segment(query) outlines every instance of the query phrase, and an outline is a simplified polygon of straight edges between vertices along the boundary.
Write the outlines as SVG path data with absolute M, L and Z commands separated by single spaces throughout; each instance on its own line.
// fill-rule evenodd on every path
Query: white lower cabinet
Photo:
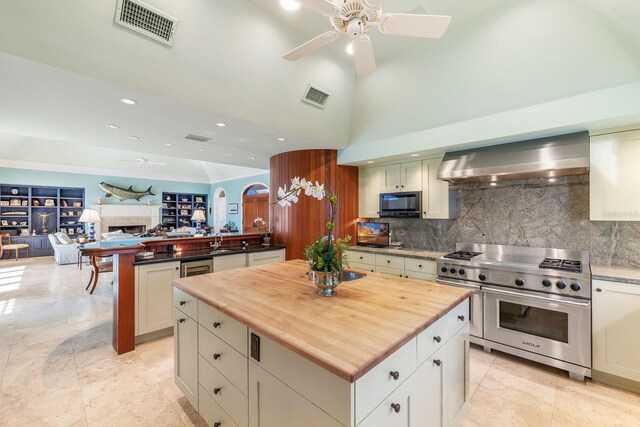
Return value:
M 446 351 L 446 347 L 432 354 L 418 369 L 416 374 L 418 386 L 418 392 L 417 399 L 422 403 L 416 410 L 420 419 L 424 420 L 423 427 L 439 427 L 446 426 L 446 419 L 444 415 L 444 402 L 445 398 L 444 393 L 444 370 L 445 366 L 444 362 Z
M 424 404 L 420 400 L 418 394 L 418 387 L 416 375 L 414 375 L 407 380 L 391 394 L 384 399 L 358 426 L 361 427 L 424 427 L 424 419 L 419 417 L 418 410 Z
M 280 262 L 283 262 L 285 259 L 285 248 L 280 250 L 251 253 L 247 254 L 247 266 L 251 267 L 252 266 L 262 265 Z
M 174 309 L 175 326 L 174 331 L 174 380 L 185 396 L 195 409 L 198 411 L 198 325 L 196 321 L 178 309 Z
M 213 272 L 218 272 L 231 270 L 241 268 L 247 267 L 247 258 L 246 254 L 234 254 L 230 255 L 219 256 L 213 257 Z
M 135 276 L 137 285 L 135 294 L 136 310 L 136 336 L 170 327 L 173 325 L 172 317 L 173 313 L 172 294 L 172 288 L 171 281 L 180 277 L 180 262 L 167 262 L 147 265 L 140 265 L 135 267 Z
M 640 285 L 598 280 L 593 280 L 592 306 L 593 362 L 593 370 L 612 375 L 631 381 L 640 382 L 640 341 L 637 337 L 640 329 Z
M 349 267 L 374 272 L 382 273 L 400 277 L 429 281 L 435 281 L 437 277 L 437 269 L 435 261 L 382 254 L 375 254 L 368 252 L 359 251 L 356 249 L 350 249 L 348 253 L 349 255 Z

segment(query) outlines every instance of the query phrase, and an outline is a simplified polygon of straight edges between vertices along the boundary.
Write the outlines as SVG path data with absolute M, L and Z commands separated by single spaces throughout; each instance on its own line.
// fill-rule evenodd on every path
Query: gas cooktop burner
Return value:
M 541 268 L 547 268 L 573 272 L 582 272 L 582 265 L 581 261 L 575 260 L 570 260 L 549 258 L 545 258 L 539 266 Z
M 444 258 L 456 259 L 461 260 L 469 260 L 476 256 L 481 254 L 481 252 L 458 251 L 452 253 L 445 255 L 444 254 Z

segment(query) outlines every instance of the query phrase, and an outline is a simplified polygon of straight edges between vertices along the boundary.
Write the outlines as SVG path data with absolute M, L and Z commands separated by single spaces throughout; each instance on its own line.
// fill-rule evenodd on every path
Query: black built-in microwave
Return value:
M 420 190 L 415 192 L 384 193 L 380 194 L 379 215 L 382 218 L 420 218 L 421 206 L 421 194 Z

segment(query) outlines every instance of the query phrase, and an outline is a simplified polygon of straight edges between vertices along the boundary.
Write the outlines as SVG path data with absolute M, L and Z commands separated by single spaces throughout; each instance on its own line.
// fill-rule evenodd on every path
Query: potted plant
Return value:
M 260 217 L 256 217 L 253 222 L 253 227 L 257 229 L 258 233 L 263 236 L 264 245 L 270 245 L 271 237 L 270 238 L 271 229 L 269 225 Z
M 335 226 L 335 218 L 337 198 L 333 192 L 327 189 L 316 181 L 315 184 L 303 178 L 296 177 L 292 179 L 290 189 L 279 187 L 276 202 L 281 206 L 286 207 L 298 202 L 299 196 L 304 192 L 304 195 L 313 197 L 319 200 L 326 198 L 330 205 L 330 219 L 325 225 L 328 233 L 305 248 L 305 255 L 309 262 L 310 273 L 315 285 L 320 288 L 319 294 L 323 296 L 335 296 L 335 288 L 341 282 L 344 266 L 348 264 L 346 252 L 351 236 L 347 235 L 342 238 L 334 238 L 333 233 Z
M 77 238 L 78 243 L 83 244 L 88 242 L 89 240 L 89 236 L 86 234 L 84 233 L 80 235 Z

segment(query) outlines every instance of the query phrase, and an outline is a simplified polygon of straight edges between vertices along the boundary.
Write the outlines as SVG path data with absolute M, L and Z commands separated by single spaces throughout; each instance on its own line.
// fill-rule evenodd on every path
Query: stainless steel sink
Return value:
M 359 279 L 363 278 L 367 276 L 366 274 L 348 270 L 344 270 L 342 273 L 342 280 L 343 282 L 356 280 Z
M 225 253 L 234 252 L 234 250 L 230 249 L 217 249 L 212 251 L 209 253 L 212 255 L 222 254 Z

